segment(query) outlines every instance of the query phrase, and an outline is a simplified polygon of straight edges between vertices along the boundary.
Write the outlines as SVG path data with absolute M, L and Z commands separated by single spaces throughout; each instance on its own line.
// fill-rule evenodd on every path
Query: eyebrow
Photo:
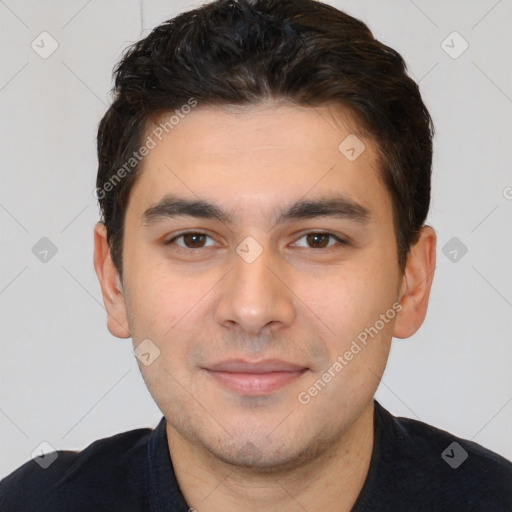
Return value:
M 343 195 L 323 197 L 313 200 L 300 200 L 281 210 L 273 218 L 275 224 L 302 219 L 309 219 L 319 217 L 329 217 L 345 219 L 360 223 L 367 223 L 370 218 L 370 212 L 366 207 Z M 210 202 L 199 199 L 189 199 L 173 195 L 166 195 L 162 200 L 145 210 L 141 217 L 144 224 L 149 225 L 165 219 L 187 216 L 206 219 L 216 219 L 225 223 L 231 224 L 235 215 Z

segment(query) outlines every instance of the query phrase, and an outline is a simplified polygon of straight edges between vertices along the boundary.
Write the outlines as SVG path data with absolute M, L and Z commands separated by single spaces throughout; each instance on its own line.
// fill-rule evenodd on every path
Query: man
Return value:
M 30 460 L 1 483 L 2 510 L 209 511 L 504 511 L 512 508 L 512 463 L 482 447 L 417 421 L 394 417 L 372 399 L 386 364 L 392 337 L 407 338 L 417 331 L 425 317 L 435 265 L 435 232 L 424 224 L 429 207 L 433 125 L 415 83 L 406 75 L 404 61 L 395 51 L 375 40 L 365 24 L 329 6 L 312 0 L 218 0 L 164 23 L 130 49 L 116 69 L 116 97 L 99 126 L 97 192 L 103 219 L 95 228 L 94 264 L 100 282 L 111 334 L 132 339 L 144 380 L 164 416 L 155 430 L 140 429 L 97 441 L 79 453 L 62 451 L 47 470 Z

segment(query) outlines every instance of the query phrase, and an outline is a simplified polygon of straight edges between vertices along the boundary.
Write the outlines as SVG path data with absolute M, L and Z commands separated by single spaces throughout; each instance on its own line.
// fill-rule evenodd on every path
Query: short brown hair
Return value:
M 409 251 L 426 219 L 430 201 L 433 124 L 416 84 L 407 74 L 404 60 L 396 51 L 376 40 L 364 23 L 329 5 L 313 0 L 218 0 L 181 14 L 157 27 L 146 37 L 129 48 L 115 70 L 114 101 L 99 124 L 97 143 L 98 155 L 97 194 L 114 264 L 121 274 L 124 218 L 130 192 L 138 175 L 139 165 L 134 156 L 141 144 L 148 122 L 162 114 L 180 109 L 193 99 L 198 105 L 240 105 L 255 104 L 268 99 L 285 100 L 305 107 L 337 103 L 353 112 L 361 126 L 375 141 L 379 151 L 381 175 L 392 199 L 399 267 L 404 270 Z

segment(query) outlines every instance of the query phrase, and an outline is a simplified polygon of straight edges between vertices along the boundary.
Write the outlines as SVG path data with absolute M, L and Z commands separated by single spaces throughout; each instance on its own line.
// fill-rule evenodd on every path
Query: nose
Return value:
M 255 335 L 261 334 L 264 329 L 272 330 L 291 325 L 295 317 L 295 310 L 293 302 L 293 293 L 286 282 L 285 266 L 286 262 L 272 255 L 270 247 L 260 245 L 262 252 L 253 260 L 242 253 L 233 252 L 233 268 L 222 282 L 221 294 L 217 307 L 217 322 L 226 327 L 237 327 L 246 333 Z M 256 249 L 252 245 L 251 252 Z

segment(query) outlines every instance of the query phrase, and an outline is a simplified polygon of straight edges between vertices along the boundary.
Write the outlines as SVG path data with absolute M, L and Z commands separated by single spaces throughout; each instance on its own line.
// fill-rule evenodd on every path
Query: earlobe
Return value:
M 436 233 L 430 226 L 423 226 L 420 231 L 418 241 L 411 247 L 402 281 L 399 298 L 402 308 L 398 316 L 394 327 L 393 336 L 399 338 L 406 338 L 412 336 L 422 325 L 426 315 L 436 262 Z
M 121 338 L 128 338 L 130 335 L 123 289 L 118 272 L 112 260 L 109 246 L 106 235 L 106 228 L 104 224 L 100 222 L 96 224 L 94 231 L 94 265 L 101 289 L 104 303 L 107 314 L 107 326 L 110 332 L 115 336 Z

